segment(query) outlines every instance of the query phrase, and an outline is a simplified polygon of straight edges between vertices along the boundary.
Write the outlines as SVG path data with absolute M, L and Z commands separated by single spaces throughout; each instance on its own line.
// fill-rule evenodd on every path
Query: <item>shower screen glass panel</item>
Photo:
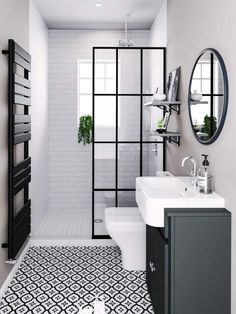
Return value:
M 115 141 L 116 137 L 116 100 L 115 96 L 97 96 L 96 95 L 95 100 L 96 105 L 94 109 L 94 124 L 95 132 L 94 137 L 95 141 L 107 141 Z
M 128 144 L 119 144 L 118 147 L 118 188 L 121 189 L 135 189 L 135 179 L 140 176 L 140 145 L 138 144 L 130 144 L 126 143 Z
M 137 207 L 137 204 L 135 200 L 135 191 L 120 191 L 122 192 L 118 192 L 118 207 Z
M 149 144 L 143 144 L 143 155 L 142 162 L 143 172 L 143 176 L 156 176 L 156 172 L 159 171 L 163 171 L 163 144 L 161 143 L 151 143 L 153 144 L 147 143 Z
M 159 121 L 163 119 L 163 110 L 160 109 L 156 107 L 144 106 L 143 115 L 143 126 L 142 130 L 143 136 L 143 141 L 146 142 L 153 142 L 155 139 L 159 141 L 162 141 L 162 137 L 158 137 L 157 135 L 153 136 L 150 136 L 150 132 L 155 132 L 157 128 L 158 124 Z M 144 104 L 150 102 L 150 97 L 146 96 L 144 97 L 143 98 L 143 102 Z
M 139 49 L 123 49 L 118 51 L 118 58 L 120 65 L 120 71 L 119 90 L 121 94 L 140 94 L 140 84 L 141 80 L 140 75 L 140 66 L 141 68 L 140 59 L 140 54 L 141 54 Z
M 105 225 L 105 208 L 110 207 L 115 207 L 115 199 L 116 197 L 115 192 L 109 191 L 96 191 L 94 195 L 94 234 L 97 236 L 104 236 L 108 235 Z
M 94 75 L 95 77 L 95 93 L 98 94 L 115 94 L 116 92 L 116 56 L 115 51 L 102 49 L 96 52 L 95 61 Z
M 92 107 L 94 126 L 93 131 L 92 158 L 92 238 L 99 238 L 108 237 L 104 222 L 104 212 L 106 207 L 130 207 L 137 206 L 135 199 L 135 183 L 136 177 L 147 175 L 155 175 L 156 171 L 164 169 L 164 154 L 165 142 L 160 138 L 157 143 L 155 138 L 151 138 L 147 132 L 152 122 L 144 106 L 145 102 L 150 102 L 153 91 L 153 86 L 159 85 L 162 93 L 165 77 L 165 48 L 151 48 L 95 47 L 93 50 L 93 62 Z M 155 59 L 155 69 L 150 68 Z M 160 111 L 160 118 L 164 113 Z
M 115 178 L 116 160 L 115 162 L 116 156 L 116 149 L 115 144 L 95 144 L 94 149 L 94 156 L 95 160 L 94 167 L 96 181 L 95 182 L 95 188 L 98 189 L 106 189 L 115 188 Z
M 137 143 L 140 139 L 140 97 L 138 96 L 119 96 L 118 101 L 118 137 L 119 141 L 137 141 Z
M 163 81 L 163 77 L 159 74 L 164 72 L 163 51 L 161 50 L 144 50 L 143 53 L 143 93 L 146 94 L 152 94 L 156 91 L 157 87 L 159 93 L 164 93 L 165 85 L 164 87 Z

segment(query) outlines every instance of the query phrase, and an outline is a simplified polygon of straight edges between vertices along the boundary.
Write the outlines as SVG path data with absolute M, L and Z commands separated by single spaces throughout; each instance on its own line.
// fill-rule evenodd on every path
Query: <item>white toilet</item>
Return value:
M 121 251 L 122 255 L 122 260 L 123 268 L 129 270 L 129 271 L 140 270 L 144 271 L 146 268 L 146 226 L 143 220 L 139 210 L 137 207 L 111 207 L 105 209 L 105 222 L 106 228 L 109 234 L 114 241 L 119 247 Z

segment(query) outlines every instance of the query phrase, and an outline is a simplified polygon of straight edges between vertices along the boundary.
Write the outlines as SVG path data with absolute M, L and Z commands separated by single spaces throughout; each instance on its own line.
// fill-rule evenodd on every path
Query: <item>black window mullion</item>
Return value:
M 92 238 L 94 238 L 94 222 L 95 214 L 94 216 L 95 206 L 95 156 L 94 152 L 95 148 L 95 106 L 95 49 L 93 46 L 92 65 L 92 115 L 93 119 L 92 135 L 93 142 L 92 140 Z
M 163 53 L 163 92 L 165 95 L 167 91 L 166 82 L 166 49 L 165 47 L 162 53 Z M 164 136 L 163 141 L 163 171 L 167 170 L 166 169 L 166 140 L 167 140 Z M 165 112 L 163 112 L 163 117 L 164 119 Z
M 210 93 L 208 94 L 202 94 L 202 96 L 224 96 L 224 94 Z
M 142 95 L 143 96 L 150 96 L 150 97 L 154 95 L 152 94 L 146 94 L 142 93 L 144 94 L 138 93 L 114 93 L 116 94 L 112 93 L 95 93 L 95 96 L 117 96 L 115 95 L 122 96 L 136 96 L 134 97 L 138 96 L 137 97 Z
M 143 49 L 140 49 L 140 96 L 141 94 L 140 99 L 140 176 L 144 175 L 143 174 L 143 164 L 142 166 L 143 160 L 143 123 Z
M 118 207 L 118 148 L 119 150 L 118 141 L 118 136 L 119 138 L 118 129 L 118 121 L 119 117 L 118 116 L 119 112 L 118 108 L 119 102 L 118 94 L 119 84 L 119 51 L 117 47 L 116 49 L 116 145 L 116 159 L 115 164 L 116 162 L 115 181 L 116 179 L 115 186 L 116 189 L 115 194 L 115 206 Z

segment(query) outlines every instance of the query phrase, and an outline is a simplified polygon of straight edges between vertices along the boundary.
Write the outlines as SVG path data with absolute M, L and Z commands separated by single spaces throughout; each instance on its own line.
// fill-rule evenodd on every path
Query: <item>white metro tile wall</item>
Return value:
M 49 33 L 49 209 L 58 209 L 71 210 L 76 209 L 82 212 L 85 210 L 91 210 L 91 190 L 92 192 L 91 171 L 91 145 L 83 145 L 77 143 L 77 61 L 80 59 L 92 59 L 92 46 L 117 46 L 119 39 L 123 38 L 123 32 L 119 31 L 94 31 L 50 30 Z M 149 46 L 149 31 L 131 31 L 129 35 L 135 42 L 136 46 Z M 135 67 L 129 67 L 127 62 L 125 74 L 129 76 L 129 80 L 126 78 L 126 85 L 121 87 L 127 91 L 131 83 L 133 87 L 134 80 L 137 76 Z M 137 114 L 128 114 L 129 123 L 129 127 L 135 128 L 137 122 Z M 107 172 L 103 162 L 100 162 L 101 167 L 99 171 Z M 123 137 L 129 131 L 124 129 Z

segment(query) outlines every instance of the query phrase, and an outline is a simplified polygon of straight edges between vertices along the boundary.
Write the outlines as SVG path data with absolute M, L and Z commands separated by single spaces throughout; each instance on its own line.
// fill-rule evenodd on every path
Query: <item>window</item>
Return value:
M 210 90 L 210 81 L 211 73 L 210 62 L 208 61 L 203 61 L 198 63 L 195 69 L 193 78 L 192 83 L 192 90 L 195 90 L 202 94 L 209 94 Z
M 222 100 L 223 98 L 221 93 L 222 91 L 222 84 L 220 84 L 219 62 L 216 60 L 211 60 L 210 56 L 205 60 L 200 60 L 196 66 L 194 72 L 191 88 L 191 93 L 195 90 L 203 95 L 202 101 L 206 101 L 208 104 L 201 103 L 201 102 L 191 108 L 192 114 L 195 119 L 194 124 L 203 125 L 204 123 L 204 119 L 206 115 L 211 116 L 211 106 L 212 108 L 212 114 L 219 122 L 222 112 Z M 213 78 L 213 88 L 211 85 L 211 81 Z
M 79 61 L 78 64 L 78 117 L 89 114 L 91 115 L 92 113 L 92 65 L 91 61 Z
M 79 60 L 78 63 L 78 117 L 89 114 L 92 115 L 92 60 Z M 115 60 L 96 60 L 95 71 L 95 93 L 100 94 L 111 94 L 116 92 L 116 65 Z M 115 106 L 110 105 L 110 101 L 111 97 L 103 96 L 99 96 L 99 100 L 96 101 L 96 104 L 103 104 L 104 109 L 102 113 L 96 116 L 96 123 L 98 126 L 105 127 L 114 126 L 115 120 L 111 117 L 115 117 Z

